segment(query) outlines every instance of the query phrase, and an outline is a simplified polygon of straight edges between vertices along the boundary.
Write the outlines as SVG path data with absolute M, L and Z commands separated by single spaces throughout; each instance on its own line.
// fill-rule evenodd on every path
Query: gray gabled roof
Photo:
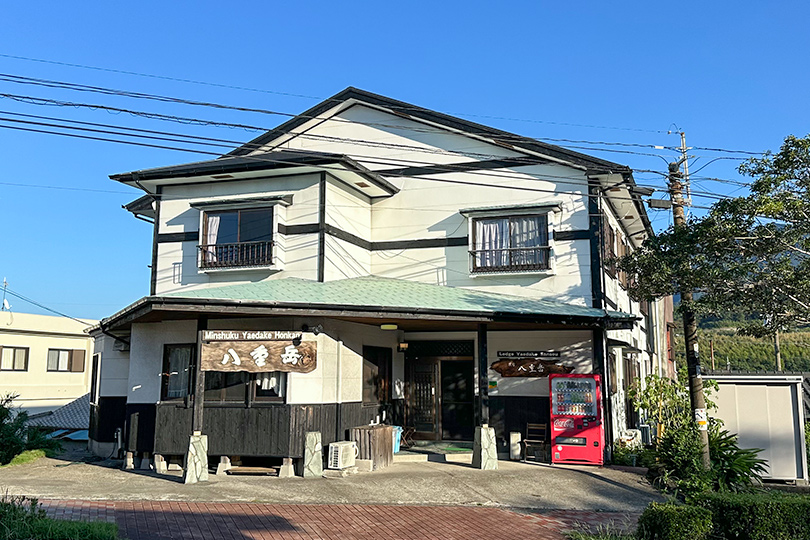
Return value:
M 226 156 L 216 159 L 110 175 L 111 179 L 121 182 L 130 182 L 174 178 L 181 178 L 268 170 L 310 166 L 339 165 L 351 172 L 355 173 L 389 194 L 397 193 L 398 189 L 380 176 L 346 155 L 322 152 L 295 150 L 279 150 L 270 152 L 257 153 L 249 156 Z
M 60 429 L 88 429 L 90 417 L 90 398 L 88 393 L 51 412 L 38 415 L 29 419 L 28 424 L 32 426 Z
M 390 110 L 394 114 L 408 118 L 442 125 L 451 129 L 488 139 L 495 144 L 515 150 L 523 149 L 538 153 L 598 172 L 610 172 L 619 174 L 632 172 L 629 167 L 526 137 L 466 120 L 349 86 L 343 91 L 316 105 L 303 113 L 232 151 L 228 156 L 243 156 L 283 135 L 341 103 L 352 99 Z

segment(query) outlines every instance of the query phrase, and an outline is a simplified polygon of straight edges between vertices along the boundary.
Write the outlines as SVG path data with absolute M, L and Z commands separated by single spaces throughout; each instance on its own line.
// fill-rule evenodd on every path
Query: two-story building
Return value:
M 608 441 L 628 425 L 623 393 L 630 381 L 665 366 L 667 310 L 662 302 L 646 307 L 628 299 L 625 277 L 615 271 L 611 258 L 640 244 L 651 229 L 640 197 L 650 192 L 636 187 L 628 167 L 356 89 L 351 87 L 219 159 L 113 175 L 112 179 L 143 190 L 146 194 L 125 208 L 153 225 L 151 293 L 101 322 L 94 331 L 102 381 L 92 400 L 90 442 L 101 453 L 109 450 L 116 428 L 123 428 L 128 451 L 169 456 L 184 455 L 193 429 L 209 435 L 209 456 L 301 457 L 305 431 L 321 431 L 324 443 L 345 438 L 347 428 L 379 421 L 409 426 L 424 439 L 472 439 L 474 426 L 489 422 L 503 442 L 510 431 L 524 431 L 528 422 L 549 421 L 548 372 L 601 373 L 607 391 Z M 505 376 L 491 368 L 501 357 L 536 356 L 518 376 Z M 203 395 L 204 411 L 195 416 L 194 397 Z
M 88 361 L 93 350 L 93 339 L 84 331 L 98 322 L 94 320 L 83 322 L 62 317 L 15 312 L 3 309 L 0 313 L 0 396 L 16 395 L 13 405 L 33 416 L 49 413 L 87 394 L 92 383 Z

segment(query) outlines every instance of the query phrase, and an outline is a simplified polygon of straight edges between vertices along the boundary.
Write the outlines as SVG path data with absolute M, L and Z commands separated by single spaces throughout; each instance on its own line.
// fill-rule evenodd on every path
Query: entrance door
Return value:
M 410 421 L 415 430 L 414 436 L 421 439 L 437 440 L 439 436 L 439 411 L 438 407 L 439 389 L 437 384 L 439 363 L 433 359 L 420 359 L 412 362 L 410 397 L 409 409 Z
M 443 440 L 472 440 L 474 435 L 474 362 L 470 360 L 441 360 L 441 431 Z

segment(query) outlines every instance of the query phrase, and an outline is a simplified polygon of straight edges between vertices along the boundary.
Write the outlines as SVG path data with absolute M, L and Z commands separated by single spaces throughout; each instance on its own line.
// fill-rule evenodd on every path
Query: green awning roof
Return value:
M 594 318 L 608 318 L 616 320 L 631 321 L 635 319 L 635 315 L 548 300 L 485 292 L 462 288 L 436 285 L 404 280 L 367 276 L 326 282 L 322 283 L 298 278 L 284 278 L 212 288 L 189 290 L 163 295 L 167 298 L 182 298 L 293 305 L 297 304 L 311 308 L 338 306 L 370 307 L 375 306 L 400 309 L 404 312 L 430 311 L 453 312 L 469 312 L 511 315 L 533 315 Z

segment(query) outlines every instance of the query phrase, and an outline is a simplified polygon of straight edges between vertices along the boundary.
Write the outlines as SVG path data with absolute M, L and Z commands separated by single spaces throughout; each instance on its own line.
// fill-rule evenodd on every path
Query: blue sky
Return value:
M 680 140 L 666 130 L 685 130 L 689 146 L 753 151 L 776 150 L 786 135 L 806 136 L 808 128 L 808 4 L 803 2 L 510 2 L 247 2 L 138 2 L 5 4 L 0 56 L 0 73 L 297 113 L 350 85 L 532 137 L 673 146 Z M 148 294 L 151 228 L 120 208 L 139 194 L 108 179 L 109 174 L 203 159 L 203 155 L 0 129 L 0 278 L 6 277 L 12 290 L 75 317 L 101 318 Z M 285 121 L 285 117 L 213 110 L 32 86 L 0 81 L 0 93 L 28 95 L 270 127 Z M 2 98 L 0 117 L 9 118 L 8 111 L 246 141 L 256 133 L 232 129 L 188 126 L 96 111 L 31 105 Z M 742 193 L 736 185 L 705 179 L 741 180 L 735 169 L 740 161 L 714 158 L 741 156 L 694 149 L 693 171 L 706 165 L 694 178 L 694 190 L 711 193 Z M 618 152 L 582 150 L 642 170 L 664 171 L 673 153 L 654 149 L 566 143 L 570 146 L 622 150 Z M 258 89 L 247 91 L 16 59 L 9 55 Z M 660 174 L 637 172 L 638 183 L 663 186 Z M 14 311 L 44 312 L 12 297 Z M 650 211 L 656 227 L 666 227 L 669 215 Z M 695 197 L 696 205 L 709 205 L 712 199 Z M 664 159 L 624 151 L 661 154 Z

